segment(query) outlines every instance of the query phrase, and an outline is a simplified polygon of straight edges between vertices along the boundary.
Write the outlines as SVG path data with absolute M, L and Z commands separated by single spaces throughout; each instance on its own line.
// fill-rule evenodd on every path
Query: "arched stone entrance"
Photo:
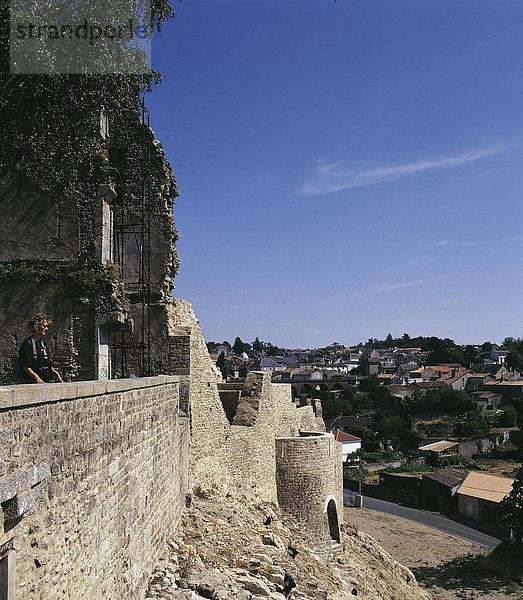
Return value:
M 340 541 L 340 533 L 336 505 L 334 500 L 330 499 L 327 505 L 327 515 L 330 535 L 331 539 L 339 543 Z

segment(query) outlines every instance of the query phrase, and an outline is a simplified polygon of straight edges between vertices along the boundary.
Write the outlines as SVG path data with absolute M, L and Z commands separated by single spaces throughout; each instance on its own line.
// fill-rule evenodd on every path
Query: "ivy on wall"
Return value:
M 88 180 L 92 174 L 94 156 L 104 151 L 99 145 L 100 115 L 102 110 L 109 115 L 125 115 L 136 110 L 139 93 L 150 91 L 153 86 L 161 81 L 161 74 L 152 70 L 141 75 L 11 75 L 9 63 L 9 0 L 0 0 L 0 138 L 2 142 L 2 151 L 0 155 L 0 168 L 23 172 L 40 187 L 63 196 L 77 187 L 78 182 Z M 170 0 L 152 0 L 151 32 L 160 30 L 163 23 L 168 19 L 174 18 L 175 12 Z M 75 15 L 82 0 L 61 0 L 61 11 Z M 103 0 L 103 6 L 107 19 L 110 23 L 113 3 Z M 34 0 L 27 0 L 28 15 L 32 14 Z
M 15 261 L 0 263 L 0 284 L 15 281 L 32 281 L 36 286 L 46 284 L 58 284 L 68 291 L 68 295 L 77 297 L 85 304 L 89 304 L 96 310 L 107 314 L 112 312 L 121 311 L 125 312 L 128 308 L 128 302 L 125 297 L 123 286 L 119 280 L 119 271 L 116 265 L 104 266 L 96 262 L 77 265 L 71 265 L 71 263 L 55 263 L 51 269 L 48 262 L 32 260 Z

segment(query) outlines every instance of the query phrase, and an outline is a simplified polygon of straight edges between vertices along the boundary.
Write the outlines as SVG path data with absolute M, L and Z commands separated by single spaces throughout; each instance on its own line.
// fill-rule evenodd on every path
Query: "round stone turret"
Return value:
M 322 554 L 327 554 L 341 542 L 340 526 L 343 518 L 343 481 L 341 444 L 335 441 L 332 434 L 321 432 L 300 432 L 299 437 L 276 438 L 276 468 L 278 501 L 281 507 L 303 523 L 317 541 L 317 550 Z

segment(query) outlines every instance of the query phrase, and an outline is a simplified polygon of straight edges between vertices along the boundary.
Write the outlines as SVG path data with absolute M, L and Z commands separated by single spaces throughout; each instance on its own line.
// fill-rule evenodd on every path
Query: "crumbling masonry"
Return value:
M 3 217 L 0 227 L 0 376 L 9 383 L 19 344 L 28 335 L 27 320 L 37 311 L 48 313 L 54 321 L 51 349 L 60 369 L 73 381 L 171 373 L 166 333 L 165 305 L 171 296 L 172 283 L 178 264 L 175 244 L 177 236 L 172 217 L 173 203 L 178 193 L 175 178 L 161 147 L 148 126 L 146 112 L 141 110 L 134 118 L 113 121 L 111 130 L 107 119 L 101 118 L 100 144 L 103 149 L 97 158 L 94 180 L 78 183 L 76 193 L 65 198 L 44 192 L 20 174 L 0 173 L 1 204 Z
M 100 157 L 97 181 L 81 186 L 73 197 L 57 199 L 39 189 L 20 175 L 2 172 L 0 182 L 2 209 L 0 260 L 0 370 L 7 385 L 0 387 L 0 499 L 3 528 L 0 534 L 0 597 L 9 599 L 138 599 L 144 596 L 148 580 L 168 536 L 178 528 L 187 493 L 213 490 L 228 494 L 249 493 L 263 500 L 277 502 L 315 536 L 318 554 L 327 558 L 341 541 L 342 499 L 341 447 L 324 429 L 320 406 L 295 404 L 289 386 L 271 384 L 269 374 L 251 373 L 242 384 L 219 383 L 197 320 L 189 303 L 171 298 L 172 282 L 177 269 L 176 234 L 172 218 L 173 202 L 178 193 L 174 176 L 143 114 L 122 124 L 102 122 L 101 139 L 106 142 L 107 154 Z M 47 312 L 54 321 L 51 349 L 71 382 L 39 386 L 8 384 L 17 348 L 27 335 L 26 322 L 35 311 Z

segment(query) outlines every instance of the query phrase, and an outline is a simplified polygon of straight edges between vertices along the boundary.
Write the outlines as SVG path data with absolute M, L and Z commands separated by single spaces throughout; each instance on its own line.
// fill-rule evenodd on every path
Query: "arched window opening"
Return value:
M 327 513 L 329 529 L 330 536 L 332 540 L 339 543 L 340 541 L 340 534 L 339 525 L 336 506 L 334 500 L 332 499 L 328 501 L 327 509 Z

